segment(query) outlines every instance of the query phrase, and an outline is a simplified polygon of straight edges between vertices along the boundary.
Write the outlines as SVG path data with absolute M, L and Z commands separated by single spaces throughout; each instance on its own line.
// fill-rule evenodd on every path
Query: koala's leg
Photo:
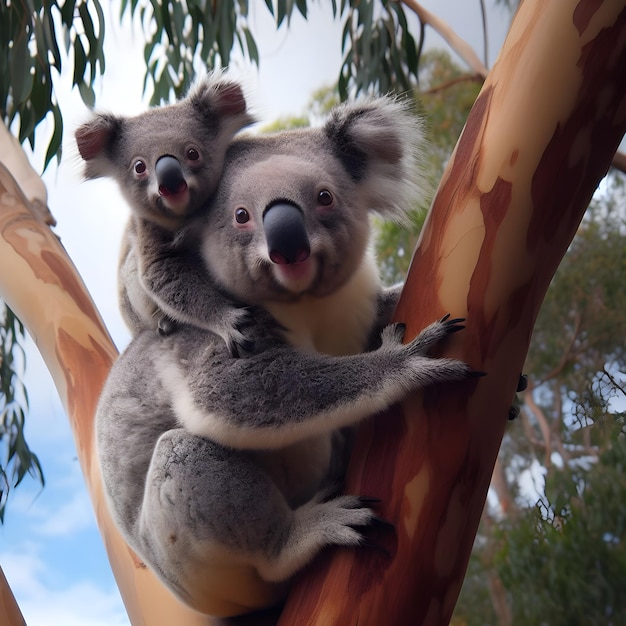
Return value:
M 267 583 L 285 581 L 305 565 L 324 547 L 331 544 L 358 545 L 362 537 L 352 526 L 365 526 L 374 516 L 356 496 L 342 496 L 325 503 L 319 497 L 293 511 L 274 483 L 245 452 L 229 449 L 203 438 L 191 435 L 182 428 L 164 433 L 157 443 L 148 474 L 139 528 L 143 556 L 186 602 L 211 614 L 230 615 L 270 606 L 282 598 L 284 586 Z

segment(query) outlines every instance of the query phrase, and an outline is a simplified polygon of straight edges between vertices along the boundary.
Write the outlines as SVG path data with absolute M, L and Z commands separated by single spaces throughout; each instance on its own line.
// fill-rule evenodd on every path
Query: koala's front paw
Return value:
M 450 314 L 447 314 L 440 320 L 434 322 L 422 330 L 412 342 L 411 342 L 421 354 L 426 354 L 429 349 L 437 344 L 453 333 L 463 330 L 466 327 L 462 324 L 466 318 L 456 318 L 450 319 Z
M 461 323 L 466 320 L 463 318 L 458 318 L 450 319 L 450 315 L 448 314 L 440 320 L 434 322 L 424 329 L 410 342 L 407 345 L 411 347 L 412 353 L 417 354 L 426 355 L 429 349 L 444 339 L 451 334 L 460 331 L 466 327 Z M 405 335 L 406 325 L 402 323 L 389 324 L 384 328 L 381 335 L 382 341 L 382 347 L 389 348 L 402 344 Z
M 240 357 L 253 351 L 255 346 L 254 341 L 247 337 L 242 331 L 253 323 L 252 313 L 250 307 L 233 307 L 224 312 L 220 320 L 221 324 L 217 332 L 225 342 L 229 351 L 233 357 Z
M 437 382 L 456 381 L 484 375 L 484 373 L 473 371 L 468 364 L 458 360 L 445 358 L 429 358 L 427 352 L 436 344 L 451 334 L 463 329 L 463 318 L 451 318 L 447 315 L 424 329 L 412 340 L 403 346 L 397 354 L 403 365 L 397 367 L 405 372 L 405 380 L 410 382 L 412 388 L 417 389 Z M 392 324 L 384 329 L 382 337 L 384 348 L 397 351 L 404 337 L 405 328 L 403 324 Z

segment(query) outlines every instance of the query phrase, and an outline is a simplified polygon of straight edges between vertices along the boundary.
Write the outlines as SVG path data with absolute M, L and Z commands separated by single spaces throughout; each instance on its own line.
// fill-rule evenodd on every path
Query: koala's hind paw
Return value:
M 293 518 L 289 528 L 289 533 L 279 552 L 272 554 L 272 558 L 256 565 L 260 574 L 265 580 L 278 581 L 289 578 L 306 565 L 324 548 L 331 545 L 356 546 L 364 544 L 365 540 L 358 528 L 369 527 L 377 517 L 372 509 L 364 505 L 371 501 L 367 498 L 362 499 L 357 496 L 343 495 L 331 500 L 319 502 L 316 498 L 301 506 L 293 512 Z

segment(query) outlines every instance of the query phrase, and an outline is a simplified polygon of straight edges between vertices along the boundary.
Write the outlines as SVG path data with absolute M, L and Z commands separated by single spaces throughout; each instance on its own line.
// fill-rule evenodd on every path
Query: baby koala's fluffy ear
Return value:
M 413 112 L 409 101 L 401 101 L 392 97 L 380 97 L 341 105 L 335 109 L 324 127 L 324 132 L 333 145 L 334 151 L 354 181 L 367 187 L 367 197 L 370 203 L 369 208 L 388 218 L 405 221 L 408 213 L 423 199 L 425 188 L 423 173 L 423 150 L 425 146 L 422 120 Z
M 123 119 L 110 114 L 97 114 L 93 119 L 80 126 L 75 133 L 75 137 L 79 153 L 86 163 L 84 174 L 85 178 L 91 179 L 109 175 L 110 165 L 107 149 L 111 147 L 114 138 L 122 134 Z
M 242 87 L 234 81 L 209 75 L 198 79 L 190 89 L 185 99 L 193 106 L 208 120 L 219 120 L 221 124 L 230 128 L 233 134 L 242 128 L 249 125 L 255 121 L 247 109 L 247 104 Z

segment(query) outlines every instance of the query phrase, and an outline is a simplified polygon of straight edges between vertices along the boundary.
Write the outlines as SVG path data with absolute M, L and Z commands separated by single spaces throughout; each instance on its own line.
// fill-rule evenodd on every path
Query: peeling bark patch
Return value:
M 480 141 L 486 122 L 486 118 L 490 102 L 492 97 L 493 87 L 490 86 L 484 89 L 479 95 L 474 105 L 471 110 L 459 141 L 450 173 L 449 179 L 454 181 L 463 180 L 470 184 L 474 181 L 475 175 L 468 176 L 463 174 L 468 170 L 474 171 L 477 158 L 475 155 L 480 153 L 476 148 Z
M 602 5 L 604 0 L 581 0 L 573 12 L 573 22 L 580 35 L 582 35 L 588 26 L 593 16 Z
M 53 251 L 47 250 L 43 250 L 41 254 L 42 259 L 62 289 L 67 292 L 80 309 L 88 318 L 95 319 L 95 312 L 91 302 L 85 290 L 75 275 L 67 271 L 68 265 L 66 261 Z
M 69 418 L 73 421 L 73 429 L 82 458 L 88 459 L 92 458 L 94 419 L 95 409 L 102 386 L 112 365 L 112 359 L 110 353 L 100 344 L 90 337 L 91 350 L 80 343 L 65 330 L 61 328 L 58 332 L 56 347 L 56 355 L 58 362 L 62 364 L 66 382 L 68 403 L 67 409 Z M 89 369 L 75 365 L 89 363 Z
M 1 235 L 28 265 L 36 278 L 45 284 L 55 286 L 66 292 L 74 299 L 81 311 L 91 319 L 96 319 L 97 317 L 89 298 L 76 276 L 68 270 L 68 262 L 51 249 L 45 237 L 32 226 L 33 216 L 25 214 L 20 214 L 4 226 Z

